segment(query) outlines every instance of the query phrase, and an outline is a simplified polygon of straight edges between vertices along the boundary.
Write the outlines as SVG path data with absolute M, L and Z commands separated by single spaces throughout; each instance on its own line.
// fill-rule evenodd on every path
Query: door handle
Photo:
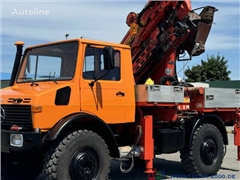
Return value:
M 125 93 L 120 91 L 119 91 L 115 94 L 118 96 L 125 96 Z

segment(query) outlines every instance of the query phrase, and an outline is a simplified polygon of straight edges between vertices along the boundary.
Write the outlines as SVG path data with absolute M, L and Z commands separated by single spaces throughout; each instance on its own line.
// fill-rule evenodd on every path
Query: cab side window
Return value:
M 104 62 L 103 51 L 103 49 L 102 48 L 87 46 L 86 48 L 84 60 L 83 73 L 82 75 L 84 79 L 93 80 L 102 77 L 102 78 L 98 80 L 105 80 L 118 81 L 121 79 L 120 76 L 120 51 L 116 50 L 114 52 L 114 62 L 115 66 L 113 70 L 112 68 L 107 75 L 108 69 L 108 62 Z M 102 75 L 106 74 L 105 76 Z

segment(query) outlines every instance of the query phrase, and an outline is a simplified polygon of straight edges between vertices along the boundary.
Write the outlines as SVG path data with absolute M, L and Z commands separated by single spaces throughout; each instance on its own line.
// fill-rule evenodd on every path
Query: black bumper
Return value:
M 1 133 L 1 152 L 9 153 L 11 151 L 22 151 L 29 150 L 34 147 L 38 147 L 38 148 L 42 146 L 42 135 L 41 133 L 31 132 L 25 132 L 11 131 L 3 130 L 2 128 Z M 23 146 L 21 147 L 15 147 L 10 145 L 10 134 L 22 134 L 23 138 Z

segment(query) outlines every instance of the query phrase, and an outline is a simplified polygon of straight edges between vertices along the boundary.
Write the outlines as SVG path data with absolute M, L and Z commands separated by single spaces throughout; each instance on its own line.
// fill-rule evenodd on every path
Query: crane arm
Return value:
M 210 31 L 213 20 L 214 13 L 216 8 L 208 6 L 203 8 L 202 12 L 198 14 L 193 11 L 192 12 L 190 0 L 183 1 L 148 1 L 148 2 L 140 13 L 130 12 L 127 17 L 126 22 L 130 28 L 120 43 L 129 45 L 131 47 L 133 70 L 134 77 L 137 84 L 144 83 L 149 76 L 155 81 L 159 81 L 164 76 L 174 76 L 176 73 L 176 60 L 179 59 L 179 55 L 187 51 L 190 57 L 199 55 L 205 51 L 205 42 Z

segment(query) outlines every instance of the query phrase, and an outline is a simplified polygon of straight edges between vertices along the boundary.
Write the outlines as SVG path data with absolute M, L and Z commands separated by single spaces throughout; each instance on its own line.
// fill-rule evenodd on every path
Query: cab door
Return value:
M 81 106 L 81 111 L 96 115 L 107 123 L 121 123 L 133 120 L 127 119 L 127 101 L 128 95 L 125 91 L 125 87 L 126 83 L 123 77 L 123 70 L 120 65 L 121 63 L 121 51 L 114 47 L 114 55 L 115 67 L 109 71 L 107 67 L 108 63 L 104 61 L 103 54 L 103 50 L 104 46 L 99 46 L 88 44 L 86 44 L 85 47 L 84 59 L 83 64 L 82 75 L 80 83 L 81 91 L 80 89 L 81 94 L 80 98 Z M 93 80 L 98 79 L 91 88 L 90 84 Z

